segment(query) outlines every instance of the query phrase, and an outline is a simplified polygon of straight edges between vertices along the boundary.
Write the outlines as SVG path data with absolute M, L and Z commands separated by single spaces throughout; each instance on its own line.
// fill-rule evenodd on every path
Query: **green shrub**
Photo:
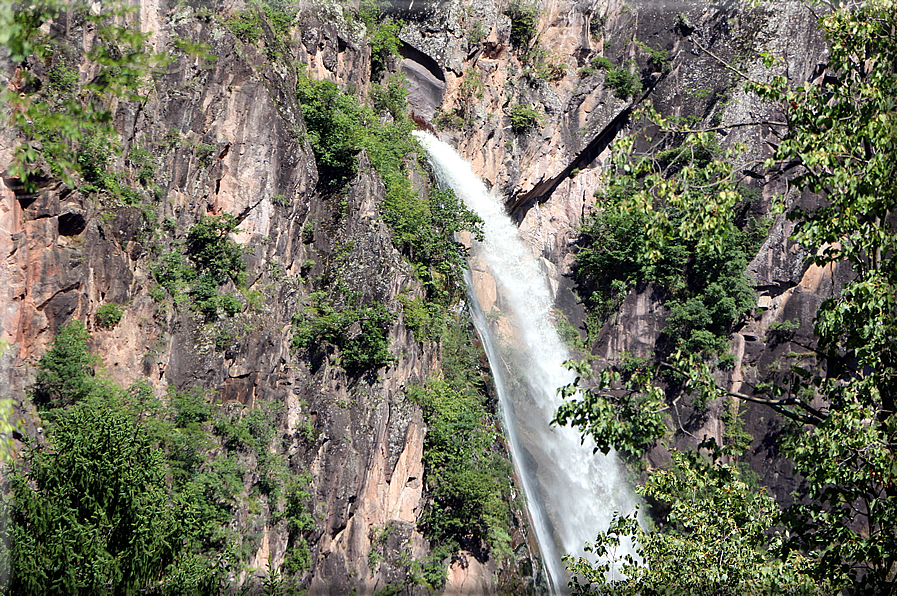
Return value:
M 238 285 L 242 285 L 245 266 L 242 248 L 228 236 L 237 229 L 238 221 L 232 215 L 223 214 L 216 217 L 205 216 L 193 225 L 187 235 L 186 252 L 201 275 L 207 275 L 219 285 L 230 278 Z
M 503 13 L 511 19 L 511 25 L 510 40 L 512 45 L 516 48 L 526 48 L 531 40 L 537 33 L 537 26 L 539 14 L 538 8 L 533 4 L 526 4 L 519 2 L 513 2 Z
M 510 513 L 508 507 L 510 464 L 497 438 L 494 412 L 485 388 L 482 351 L 473 344 L 473 332 L 468 313 L 464 311 L 443 317 L 441 336 L 444 379 L 432 379 L 422 386 L 408 387 L 408 399 L 421 404 L 428 429 L 424 450 L 426 488 L 434 498 L 433 504 L 426 510 L 420 523 L 431 545 L 431 553 L 422 566 L 420 579 L 436 592 L 440 591 L 446 580 L 446 569 L 443 561 L 471 539 L 484 541 L 498 561 L 509 554 L 509 535 Z
M 275 516 L 282 511 L 291 533 L 291 549 L 302 554 L 302 533 L 312 530 L 315 523 L 308 511 L 308 478 L 289 475 L 283 456 L 270 452 L 275 437 L 274 410 L 259 406 L 247 412 L 212 405 L 211 396 L 199 388 L 186 392 L 171 390 L 165 400 L 158 399 L 147 382 L 139 382 L 126 389 L 92 375 L 93 360 L 87 349 L 89 336 L 81 323 L 71 322 L 60 330 L 50 351 L 41 360 L 34 395 L 49 394 L 56 409 L 44 417 L 46 442 L 41 448 L 24 450 L 21 460 L 9 471 L 6 501 L 10 518 L 4 534 L 15 541 L 12 552 L 0 543 L 0 555 L 12 571 L 0 581 L 4 593 L 43 594 L 50 582 L 65 592 L 166 593 L 218 594 L 226 575 L 238 573 L 251 541 L 231 529 L 237 508 L 247 506 L 244 480 L 250 478 L 246 466 L 237 460 L 253 455 L 258 479 L 255 487 Z M 102 565 L 84 565 L 83 561 L 104 561 Z
M 251 9 L 239 12 L 230 19 L 225 21 L 225 25 L 236 37 L 245 42 L 250 42 L 259 38 L 262 34 L 261 16 L 258 11 Z
M 592 14 L 589 23 L 589 29 L 591 36 L 600 37 L 603 33 L 606 22 L 606 17 L 595 10 Z
M 362 306 L 359 295 L 348 297 L 344 302 L 355 303 L 336 307 L 334 298 L 328 296 L 323 292 L 317 292 L 312 295 L 313 304 L 294 316 L 292 346 L 294 350 L 305 350 L 312 354 L 318 353 L 328 345 L 334 346 L 340 350 L 340 363 L 346 371 L 357 372 L 378 368 L 389 364 L 394 359 L 388 351 L 389 343 L 387 332 L 393 317 L 380 302 Z
M 511 109 L 510 114 L 511 125 L 512 129 L 515 133 L 520 134 L 534 128 L 538 127 L 542 121 L 542 115 L 536 110 L 518 103 Z
M 93 368 L 97 359 L 89 353 L 87 343 L 89 334 L 81 321 L 73 320 L 59 329 L 52 346 L 40 359 L 33 394 L 34 402 L 40 406 L 58 407 L 72 404 L 85 398 L 94 388 Z
M 483 25 L 482 21 L 478 20 L 467 30 L 466 38 L 469 44 L 473 46 L 480 44 L 485 39 L 489 32 Z
M 29 56 L 41 62 L 41 68 L 23 71 L 30 80 L 25 89 L 15 93 L 4 85 L 2 101 L 9 119 L 4 123 L 18 131 L 18 139 L 5 173 L 21 180 L 29 191 L 33 190 L 33 179 L 46 162 L 53 174 L 74 188 L 76 184 L 72 176 L 85 161 L 90 170 L 84 177 L 99 181 L 108 162 L 108 152 L 113 145 L 102 146 L 103 139 L 114 136 L 112 106 L 118 105 L 117 99 L 134 99 L 159 56 L 142 45 L 147 36 L 129 27 L 119 18 L 122 8 L 117 1 L 95 6 L 96 10 L 67 10 L 67 2 L 43 1 L 26 5 L 5 5 L 0 17 L 2 33 L 0 44 L 8 52 L 13 63 L 24 63 Z M 76 59 L 66 36 L 44 33 L 41 28 L 62 15 L 70 31 L 89 27 L 95 32 L 89 48 Z M 93 75 L 81 83 L 75 66 L 80 58 Z
M 245 263 L 243 259 L 243 249 L 228 236 L 239 224 L 233 216 L 225 214 L 217 217 L 203 217 L 191 227 L 186 239 L 186 255 L 173 251 L 161 255 L 156 264 L 151 270 L 157 282 L 171 293 L 176 303 L 188 300 L 191 307 L 202 313 L 209 319 L 215 319 L 220 309 L 229 317 L 243 310 L 243 304 L 234 294 L 221 294 L 219 287 L 230 279 L 238 286 L 244 285 Z
M 667 50 L 661 49 L 659 48 L 655 49 L 640 41 L 636 41 L 635 43 L 649 54 L 648 63 L 650 67 L 659 72 L 663 72 L 669 69 L 670 65 L 670 59 Z
M 402 43 L 399 38 L 398 35 L 402 28 L 402 23 L 396 21 L 388 20 L 375 25 L 369 32 L 369 37 L 371 48 L 371 78 L 373 79 L 387 68 L 388 60 L 390 56 L 399 56 L 399 49 Z
M 62 65 L 55 65 L 47 73 L 48 82 L 51 92 L 58 94 L 70 94 L 77 90 L 79 81 L 79 74 L 76 68 L 69 67 Z
M 58 417 L 48 436 L 53 448 L 26 450 L 24 465 L 17 468 L 12 475 L 12 536 L 15 546 L 12 552 L 11 594 L 42 594 L 49 585 L 64 593 L 101 592 L 130 593 L 156 582 L 169 566 L 180 544 L 176 514 L 167 497 L 165 458 L 161 451 L 153 446 L 145 431 L 127 414 L 109 404 L 88 400 L 75 406 Z
M 611 70 L 613 67 L 612 63 L 606 58 L 602 56 L 595 56 L 590 61 L 588 65 L 581 68 L 579 72 L 582 77 L 590 76 L 600 70 Z
M 290 0 L 258 0 L 249 3 L 246 10 L 241 11 L 225 22 L 225 26 L 236 36 L 246 43 L 253 43 L 261 37 L 264 32 L 262 24 L 263 19 L 267 20 L 272 31 L 278 38 L 283 39 L 287 36 L 295 20 L 297 13 L 296 3 Z
M 155 175 L 155 161 L 152 153 L 145 149 L 131 149 L 128 155 L 128 163 L 137 170 L 137 178 L 142 184 L 146 185 L 152 182 Z
M 299 76 L 297 83 L 297 96 L 307 128 L 307 134 L 313 149 L 323 185 L 331 187 L 342 185 L 354 175 L 357 163 L 356 156 L 361 148 L 357 138 L 357 131 L 362 126 L 363 110 L 352 97 L 340 91 L 336 84 L 329 81 L 314 81 L 305 76 Z
M 384 84 L 373 84 L 370 93 L 371 100 L 374 110 L 377 112 L 387 111 L 391 114 L 394 120 L 399 120 L 407 117 L 407 101 L 408 91 L 406 87 L 407 81 L 404 75 L 399 72 L 390 76 Z
M 113 158 L 113 148 L 115 144 L 109 136 L 97 135 L 88 138 L 79 145 L 77 159 L 81 173 L 86 181 L 96 184 L 102 184 L 108 175 L 107 168 Z
M 522 61 L 525 65 L 524 75 L 531 81 L 535 83 L 540 80 L 553 81 L 560 81 L 566 74 L 568 69 L 567 64 L 559 59 L 556 55 L 551 55 L 537 44 L 533 44 L 535 45 L 523 56 Z
M 624 100 L 628 99 L 638 93 L 642 89 L 637 75 L 623 68 L 615 68 L 609 71 L 605 80 L 605 85 L 613 89 L 615 96 L 620 99 Z
M 649 64 L 658 72 L 664 72 L 670 69 L 670 59 L 667 50 L 663 49 L 657 49 L 649 48 Z
M 486 540 L 497 553 L 508 549 L 502 533 L 509 523 L 509 512 L 504 497 L 509 489 L 507 476 L 510 471 L 507 460 L 493 450 L 497 436 L 494 429 L 484 423 L 488 415 L 478 395 L 473 393 L 461 393 L 442 380 L 431 380 L 425 386 L 411 388 L 408 393 L 408 399 L 421 404 L 428 428 L 424 456 L 427 485 L 435 501 L 424 517 L 423 525 L 428 533 L 441 541 L 460 542 L 464 537 L 472 534 Z
M 202 167 L 208 167 L 212 164 L 212 159 L 217 149 L 217 147 L 213 145 L 203 144 L 199 144 L 196 148 L 196 156 L 199 163 Z
M 404 320 L 406 326 L 412 330 L 417 341 L 434 341 L 441 337 L 445 328 L 445 314 L 444 309 L 441 305 L 427 301 L 423 298 L 411 299 L 400 295 L 398 299 L 403 306 Z
M 293 0 L 263 0 L 262 5 L 264 13 L 275 35 L 284 40 L 295 22 L 298 11 L 298 4 Z
M 101 306 L 96 313 L 96 321 L 99 326 L 107 328 L 111 328 L 116 326 L 123 315 L 124 310 L 120 305 L 113 303 L 108 303 Z

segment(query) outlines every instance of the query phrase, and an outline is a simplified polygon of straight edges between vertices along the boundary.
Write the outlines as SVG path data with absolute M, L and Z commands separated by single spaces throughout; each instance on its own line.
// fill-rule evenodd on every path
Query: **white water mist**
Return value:
M 464 160 L 452 148 L 429 133 L 414 132 L 426 151 L 440 183 L 451 190 L 484 221 L 484 242 L 473 242 L 471 258 L 495 280 L 497 309 L 484 313 L 470 279 L 470 295 L 476 325 L 483 339 L 490 362 L 514 462 L 523 488 L 553 593 L 565 593 L 568 576 L 560 556 L 566 554 L 584 557 L 583 546 L 607 528 L 615 511 L 630 513 L 637 503 L 615 456 L 594 455 L 592 443 L 581 444 L 579 433 L 569 428 L 550 427 L 550 422 L 561 401 L 556 389 L 572 381 L 574 376 L 561 364 L 571 356 L 552 323 L 554 302 L 544 270 L 506 213 L 499 197 L 493 196 Z

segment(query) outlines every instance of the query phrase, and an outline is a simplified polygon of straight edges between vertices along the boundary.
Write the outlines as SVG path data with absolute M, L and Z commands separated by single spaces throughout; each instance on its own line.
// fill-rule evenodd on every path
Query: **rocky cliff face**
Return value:
M 717 128 L 721 148 L 744 144 L 743 165 L 747 184 L 762 190 L 762 199 L 751 207 L 758 215 L 769 213 L 771 196 L 785 194 L 787 204 L 812 204 L 813 197 L 791 196 L 783 180 L 753 175 L 749 166 L 770 156 L 777 140 L 774 128 L 762 123 L 781 121 L 781 107 L 765 103 L 741 90 L 744 81 L 769 76 L 759 55 L 765 52 L 781 58 L 773 70 L 796 84 L 820 77 L 828 49 L 807 6 L 792 2 L 773 6 L 709 5 L 701 3 L 546 2 L 540 3 L 535 35 L 527 44 L 529 51 L 513 46 L 506 6 L 469 5 L 465 11 L 444 7 L 437 20 L 446 24 L 436 32 L 422 26 L 402 36 L 416 50 L 435 56 L 440 68 L 438 78 L 446 82 L 438 104 L 422 102 L 421 112 L 438 108 L 459 116 L 443 132 L 471 162 L 486 181 L 503 194 L 524 235 L 554 281 L 558 306 L 576 326 L 581 326 L 584 311 L 569 294 L 571 265 L 578 225 L 595 206 L 592 193 L 603 185 L 601 178 L 614 139 L 636 129 L 630 110 L 649 100 L 664 117 L 692 121 L 694 128 Z M 784 362 L 791 348 L 768 329 L 787 321 L 798 324 L 792 339 L 811 344 L 814 313 L 823 299 L 837 293 L 849 272 L 806 268 L 804 253 L 788 239 L 793 226 L 780 215 L 772 223 L 769 236 L 748 267 L 758 294 L 758 306 L 730 338 L 737 361 L 724 380 L 736 392 L 746 383 L 755 383 Z M 655 350 L 667 313 L 654 287 L 636 287 L 601 331 L 592 351 L 601 361 L 616 362 L 626 353 L 644 357 Z M 762 406 L 746 406 L 746 431 L 756 438 L 747 460 L 775 496 L 786 503 L 799 482 L 791 476 L 789 463 L 767 449 L 765 437 L 778 431 L 779 418 Z M 693 446 L 705 436 L 723 438 L 722 405 L 715 405 L 706 416 L 681 407 L 670 421 L 679 444 Z M 599 54 L 617 65 L 629 62 L 642 79 L 643 92 L 630 99 L 619 99 L 607 82 L 607 71 L 586 68 Z M 514 129 L 510 115 L 515 106 L 533 107 L 543 115 L 540 125 L 522 132 Z M 669 69 L 659 72 L 646 48 L 668 51 Z M 490 280 L 475 275 L 487 312 Z M 657 448 L 648 457 L 655 465 L 665 461 L 665 451 Z M 408 52 L 402 69 L 414 73 L 414 53 Z
M 33 425 L 37 419 L 25 396 L 32 368 L 62 324 L 75 317 L 92 329 L 92 349 L 101 356 L 111 378 L 123 383 L 146 377 L 158 390 L 199 386 L 215 390 L 217 401 L 251 410 L 258 403 L 283 403 L 275 448 L 298 470 L 310 472 L 317 528 L 309 540 L 314 546 L 313 566 L 308 575 L 311 593 L 369 593 L 395 579 L 406 579 L 410 562 L 424 557 L 429 547 L 415 526 L 424 500 L 422 452 L 425 429 L 419 408 L 404 400 L 403 385 L 422 381 L 440 367 L 436 345 L 417 342 L 400 317 L 388 332 L 396 363 L 370 377 L 355 378 L 327 360 L 313 364 L 299 360 L 290 350 L 291 320 L 311 290 L 311 276 L 332 266 L 337 249 L 352 269 L 345 274 L 355 291 L 400 313 L 397 294 L 421 292 L 409 267 L 393 246 L 390 233 L 378 216 L 384 186 L 364 158 L 345 198 L 347 217 L 337 218 L 333 205 L 316 192 L 317 171 L 295 100 L 295 79 L 251 44 L 241 44 L 216 19 L 199 17 L 189 6 L 143 5 L 141 27 L 153 31 L 152 44 L 173 53 L 174 59 L 156 79 L 145 103 L 120 105 L 114 115 L 127 151 L 138 146 L 152 151 L 162 194 L 147 212 L 89 197 L 55 183 L 32 196 L 18 196 L 3 186 L 4 298 L 3 321 L 5 391 L 15 399 Z M 240 221 L 236 236 L 246 253 L 249 292 L 260 293 L 254 305 L 227 322 L 209 324 L 189 310 L 154 300 L 148 293 L 153 284 L 151 244 L 176 242 L 200 216 L 231 213 Z M 335 25 L 302 28 L 304 58 L 347 76 L 368 60 L 364 46 L 342 47 Z M 248 533 L 250 524 L 263 524 L 260 546 L 246 567 L 260 570 L 280 568 L 287 544 L 286 525 L 248 514 L 236 522 Z M 217 61 L 193 59 L 170 48 L 176 36 L 208 44 Z M 394 527 L 388 555 L 377 566 L 369 566 L 377 528 Z M 125 306 L 121 321 L 110 330 L 96 324 L 96 309 L 109 302 Z M 14 135 L 5 130 L 5 163 Z M 74 44 L 89 32 L 71 32 Z M 159 219 L 170 233 L 158 231 Z M 196 157 L 199 144 L 207 155 Z
M 82 193 L 52 179 L 32 195 L 0 184 L 3 307 L 0 318 L 4 396 L 12 396 L 29 434 L 38 435 L 39 418 L 26 397 L 36 362 L 61 326 L 71 318 L 86 322 L 109 376 L 123 383 L 146 377 L 157 391 L 198 386 L 216 390 L 216 401 L 251 410 L 258 403 L 283 403 L 275 449 L 297 470 L 310 472 L 316 530 L 309 535 L 313 561 L 303 583 L 311 593 L 369 594 L 388 585 L 404 584 L 407 593 L 421 590 L 406 581 L 430 547 L 416 526 L 425 500 L 422 455 L 426 429 L 419 406 L 406 400 L 403 388 L 428 378 L 441 367 L 438 344 L 416 340 L 406 323 L 398 296 L 421 297 L 423 290 L 382 221 L 383 184 L 363 155 L 342 204 L 318 189 L 318 172 L 295 96 L 295 63 L 305 64 L 313 75 L 364 92 L 370 85 L 370 49 L 360 24 L 334 3 L 302 7 L 286 48 L 277 46 L 269 29 L 260 38 L 241 42 L 222 23 L 243 7 L 227 1 L 215 11 L 162 0 L 139 3 L 139 25 L 155 50 L 167 53 L 172 61 L 155 75 L 144 101 L 119 103 L 113 113 L 124 147 L 115 167 L 134 180 L 136 167 L 124 157 L 138 147 L 153 155 L 158 190 L 145 209 Z M 449 1 L 394 9 L 403 19 L 401 56 L 391 58 L 390 67 L 407 75 L 414 114 L 429 122 L 454 115 L 443 135 L 453 142 L 489 184 L 506 195 L 522 230 L 556 283 L 558 304 L 576 324 L 584 314 L 570 294 L 569 274 L 577 225 L 591 208 L 613 137 L 628 130 L 628 102 L 604 85 L 606 72 L 577 72 L 599 53 L 618 63 L 634 60 L 660 112 L 723 125 L 775 117 L 776 108 L 750 100 L 738 88 L 738 79 L 717 58 L 734 62 L 748 75 L 759 69 L 758 51 L 771 51 L 785 57 L 780 70 L 796 81 L 811 79 L 825 51 L 809 12 L 795 4 L 742 9 L 697 3 L 669 5 L 547 0 L 540 5 L 535 43 L 542 53 L 528 59 L 512 44 L 505 4 Z M 234 237 L 245 250 L 248 281 L 241 315 L 211 324 L 188 309 L 151 297 L 156 249 L 173 246 L 201 216 L 231 214 L 240 222 Z M 365 301 L 383 304 L 397 316 L 388 333 L 393 363 L 365 376 L 351 376 L 329 357 L 306 362 L 290 350 L 292 316 L 306 306 L 320 276 L 337 269 Z M 766 332 L 771 322 L 798 318 L 800 335 L 809 337 L 816 304 L 838 288 L 836 272 L 803 268 L 801 255 L 788 240 L 788 223 L 779 220 L 751 266 L 760 296 L 759 309 L 732 338 L 739 360 L 729 380 L 736 385 L 782 356 Z M 666 314 L 648 287 L 632 293 L 592 348 L 599 357 L 612 361 L 625 351 L 644 354 L 655 345 Z M 236 522 L 245 532 L 261 526 L 261 536 L 247 569 L 280 568 L 287 552 L 286 524 L 244 512 Z M 499 590 L 494 564 L 463 556 L 453 563 L 445 593 L 491 593 Z M 751 158 L 768 155 L 771 131 L 761 126 L 732 129 L 720 143 L 746 142 Z M 781 497 L 789 486 L 787 463 L 759 448 L 752 464 L 765 480 L 782 474 Z M 670 51 L 670 72 L 651 74 L 645 53 L 632 40 Z M 512 126 L 509 114 L 518 104 L 538 111 L 541 122 L 521 132 Z M 108 302 L 125 306 L 121 321 L 110 329 L 97 324 L 97 310 Z M 750 411 L 747 418 L 759 444 L 775 423 L 767 413 Z M 687 427 L 693 436 L 723 432 L 718 417 L 710 416 Z M 10 161 L 17 133 L 7 128 L 0 137 L 0 168 Z M 206 43 L 215 60 L 178 50 L 174 40 Z M 66 33 L 75 48 L 90 41 L 88 29 Z M 768 209 L 768 196 L 780 189 L 771 182 L 758 209 Z

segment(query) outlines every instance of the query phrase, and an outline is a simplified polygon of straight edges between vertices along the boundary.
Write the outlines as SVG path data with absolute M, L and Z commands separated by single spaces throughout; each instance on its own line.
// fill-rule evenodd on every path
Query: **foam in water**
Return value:
M 564 553 L 584 557 L 583 546 L 607 528 L 615 512 L 631 513 L 637 501 L 622 474 L 622 467 L 614 455 L 593 454 L 593 443 L 582 444 L 578 431 L 550 426 L 550 421 L 561 400 L 556 389 L 573 381 L 574 376 L 562 363 L 571 356 L 552 323 L 554 302 L 546 276 L 532 250 L 524 243 L 498 197 L 493 196 L 464 160 L 452 148 L 427 132 L 414 132 L 427 154 L 441 185 L 453 189 L 459 198 L 484 221 L 484 241 L 472 245 L 473 268 L 486 269 L 496 282 L 498 312 L 483 313 L 470 283 L 470 296 L 475 323 L 486 346 L 498 394 L 514 464 L 525 493 L 530 514 L 548 574 L 552 593 L 565 593 L 568 576 L 561 558 Z

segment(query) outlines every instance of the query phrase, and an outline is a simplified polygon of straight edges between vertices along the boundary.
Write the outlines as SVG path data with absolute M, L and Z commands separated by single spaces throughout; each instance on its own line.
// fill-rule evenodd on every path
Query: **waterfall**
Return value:
M 630 513 L 637 503 L 615 455 L 593 454 L 593 443 L 582 444 L 577 430 L 550 426 L 550 421 L 561 402 L 556 389 L 572 381 L 575 376 L 561 364 L 571 356 L 554 327 L 554 300 L 543 268 L 508 216 L 499 197 L 493 196 L 464 160 L 452 148 L 427 132 L 414 132 L 425 150 L 441 185 L 453 189 L 459 198 L 484 221 L 484 242 L 473 242 L 468 285 L 475 325 L 483 339 L 492 370 L 514 465 L 523 488 L 553 595 L 566 593 L 568 576 L 560 556 L 566 554 L 584 557 L 583 546 L 607 528 L 615 511 Z M 474 289 L 474 277 L 486 273 L 495 281 L 495 300 L 489 300 L 490 312 L 484 312 Z

